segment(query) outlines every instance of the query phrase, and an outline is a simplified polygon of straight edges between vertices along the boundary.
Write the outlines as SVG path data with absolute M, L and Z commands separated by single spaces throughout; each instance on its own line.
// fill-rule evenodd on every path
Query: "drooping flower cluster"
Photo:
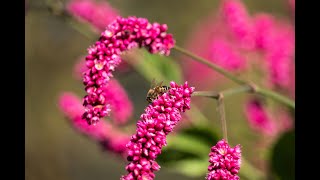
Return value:
M 169 91 L 160 96 L 155 100 L 145 109 L 145 113 L 142 114 L 137 124 L 136 134 L 132 136 L 130 141 L 127 145 L 128 151 L 128 161 L 132 161 L 125 167 L 129 174 L 121 177 L 122 180 L 132 180 L 141 179 L 152 180 L 155 176 L 154 171 L 158 171 L 160 167 L 155 160 L 160 153 L 163 146 L 166 146 L 166 135 L 173 131 L 175 126 L 181 118 L 181 112 L 184 112 L 190 108 L 190 98 L 195 88 L 188 86 L 187 81 L 183 85 L 179 85 L 174 82 L 171 82 Z
M 82 119 L 83 107 L 80 98 L 70 92 L 65 92 L 59 96 L 59 108 L 68 119 L 70 123 L 76 130 L 98 142 L 102 145 L 103 149 L 122 155 L 124 158 L 126 150 L 126 143 L 130 140 L 130 136 L 118 130 L 113 126 L 107 122 L 103 121 L 95 126 L 90 126 L 87 122 Z
M 149 23 L 147 19 L 143 18 L 131 17 L 125 18 L 119 17 L 109 25 L 105 31 L 101 33 L 101 36 L 97 42 L 87 50 L 89 54 L 86 57 L 86 64 L 88 69 L 84 74 L 83 81 L 87 94 L 84 98 L 83 104 L 86 108 L 86 111 L 83 116 L 89 124 L 96 124 L 99 120 L 101 118 L 107 115 L 110 110 L 106 99 L 106 95 L 103 88 L 109 81 L 112 76 L 112 71 L 120 64 L 121 60 L 120 56 L 123 52 L 135 47 L 144 47 L 151 53 L 158 53 L 166 55 L 170 55 L 170 50 L 174 45 L 175 42 L 171 34 L 167 34 L 167 30 L 168 28 L 166 24 L 152 23 L 154 24 Z
M 66 9 L 70 14 L 79 20 L 82 21 L 89 23 L 93 26 L 96 30 L 101 31 L 105 30 L 105 27 L 110 23 L 119 15 L 118 11 L 113 8 L 105 1 L 99 1 L 97 2 L 93 0 L 72 0 L 67 3 Z
M 240 179 L 238 175 L 237 175 L 239 171 L 241 164 L 241 149 L 240 145 L 237 145 L 233 148 L 232 149 L 224 139 L 219 141 L 216 145 L 211 148 L 211 152 L 209 154 L 209 159 L 210 165 L 208 166 L 208 170 L 209 172 L 207 173 L 206 180 L 238 180 Z

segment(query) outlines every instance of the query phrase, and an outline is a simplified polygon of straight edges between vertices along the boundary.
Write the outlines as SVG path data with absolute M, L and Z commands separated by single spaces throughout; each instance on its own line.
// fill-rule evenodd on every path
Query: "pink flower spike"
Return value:
M 61 94 L 59 98 L 59 107 L 62 112 L 67 118 L 72 126 L 81 133 L 98 142 L 102 145 L 104 149 L 113 152 L 122 156 L 124 156 L 126 151 L 126 147 L 125 146 L 128 141 L 129 143 L 130 137 L 126 134 L 121 132 L 114 127 L 106 121 L 102 121 L 102 122 L 93 126 L 88 125 L 82 118 L 83 108 L 80 98 L 70 92 L 66 92 Z
M 128 96 L 127 93 L 120 83 L 115 79 L 113 79 L 105 87 L 101 87 L 104 92 L 106 101 L 110 106 L 111 110 L 112 110 L 111 117 L 116 124 L 125 124 L 133 113 L 133 107 L 132 102 Z M 80 78 L 83 73 L 88 70 L 87 66 L 86 66 L 84 58 L 80 58 L 81 62 L 80 60 L 76 65 L 74 69 L 74 75 L 76 78 Z
M 246 9 L 244 4 L 239 0 L 223 0 L 221 6 L 222 16 L 225 21 L 226 25 L 235 38 L 239 41 L 244 48 L 249 49 L 253 48 L 254 46 L 253 26 L 251 20 L 251 18 Z
M 181 112 L 190 109 L 190 101 L 191 95 L 194 91 L 194 87 L 189 87 L 187 83 L 179 85 L 174 82 L 170 82 L 170 90 L 159 97 L 146 107 L 145 112 L 140 117 L 140 119 L 137 123 L 136 133 L 132 136 L 130 141 L 127 145 L 128 151 L 128 156 L 127 158 L 130 163 L 126 167 L 128 174 L 121 177 L 121 180 L 148 179 L 152 180 L 155 176 L 154 172 L 159 170 L 160 167 L 155 160 L 161 152 L 162 147 L 167 145 L 166 139 L 166 135 L 173 131 L 174 127 L 181 119 Z
M 88 124 L 94 124 L 98 122 L 100 118 L 107 116 L 110 110 L 108 106 L 108 103 L 105 92 L 103 89 L 109 82 L 111 77 L 113 77 L 112 73 L 122 60 L 120 56 L 123 52 L 131 49 L 135 47 L 144 47 L 151 53 L 157 53 L 166 55 L 170 55 L 170 50 L 174 45 L 175 42 L 171 34 L 167 34 L 167 26 L 164 24 L 152 23 L 154 24 L 149 23 L 147 19 L 143 18 L 131 17 L 125 18 L 119 17 L 108 26 L 107 30 L 101 33 L 101 36 L 97 42 L 88 49 L 88 54 L 86 57 L 86 64 L 88 69 L 83 76 L 83 81 L 87 94 L 84 98 L 83 103 L 85 107 L 86 111 L 82 116 L 87 120 Z
M 100 1 L 95 2 L 94 0 L 73 0 L 69 1 L 66 7 L 67 11 L 73 16 L 81 21 L 83 21 L 91 24 L 96 30 L 101 31 L 105 30 L 105 27 L 113 21 L 118 15 L 118 11 L 111 7 L 107 2 L 103 1 L 98 2 Z
M 207 173 L 206 180 L 238 180 L 240 179 L 238 175 L 237 175 L 240 169 L 241 163 L 241 146 L 237 145 L 233 148 L 232 149 L 224 139 L 219 141 L 216 145 L 211 148 L 211 152 L 209 154 L 209 161 L 210 165 L 208 166 L 208 170 L 209 172 Z

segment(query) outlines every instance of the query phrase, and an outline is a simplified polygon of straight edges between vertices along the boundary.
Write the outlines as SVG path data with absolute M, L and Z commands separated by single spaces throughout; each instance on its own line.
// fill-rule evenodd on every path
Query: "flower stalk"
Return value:
M 217 108 L 220 116 L 220 121 L 222 129 L 223 135 L 223 139 L 225 139 L 227 143 L 228 142 L 227 133 L 227 124 L 225 116 L 224 101 L 224 97 L 222 93 L 219 93 L 219 97 L 217 102 L 218 106 Z

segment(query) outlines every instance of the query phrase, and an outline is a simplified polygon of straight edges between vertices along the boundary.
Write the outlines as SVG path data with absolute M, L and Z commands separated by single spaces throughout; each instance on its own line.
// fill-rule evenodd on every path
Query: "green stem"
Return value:
M 253 92 L 253 87 L 252 87 L 248 85 L 242 85 L 242 86 L 235 88 L 234 88 L 229 89 L 219 92 L 222 93 L 224 97 L 227 97 L 238 93 L 247 92 Z
M 200 96 L 207 97 L 211 98 L 218 99 L 219 95 L 219 94 L 218 92 L 210 91 L 196 91 L 192 93 L 192 96 Z
M 276 92 L 262 88 L 258 87 L 256 84 L 250 83 L 246 81 L 241 79 L 236 76 L 213 63 L 184 49 L 176 45 L 172 48 L 174 49 L 185 55 L 190 57 L 194 60 L 199 62 L 209 67 L 214 70 L 223 75 L 234 82 L 241 85 L 246 85 L 252 87 L 254 87 L 253 92 L 264 96 L 270 98 L 291 108 L 295 111 L 295 102 L 292 100 Z
M 253 90 L 253 88 L 247 85 L 245 85 L 235 88 L 225 90 L 220 92 L 210 91 L 197 91 L 193 92 L 192 96 L 200 96 L 212 98 L 217 99 L 219 99 L 221 93 L 225 99 L 225 97 L 227 97 L 243 92 L 252 92 Z
M 260 88 L 257 88 L 256 91 L 256 93 L 260 94 L 266 97 L 268 97 L 274 100 L 281 102 L 289 107 L 293 109 L 295 109 L 295 102 L 286 97 L 274 92 L 274 91 L 269 90 Z
M 223 134 L 223 138 L 228 142 L 227 133 L 227 124 L 225 116 L 224 103 L 224 97 L 222 93 L 220 93 L 219 96 L 217 103 L 218 103 L 218 109 L 220 117 L 220 121 L 222 129 Z
M 68 17 L 64 17 L 64 19 L 73 29 L 77 31 L 84 36 L 90 40 L 97 39 L 97 36 L 93 33 L 87 30 L 89 28 L 87 28 L 82 24 L 79 23 L 72 19 Z

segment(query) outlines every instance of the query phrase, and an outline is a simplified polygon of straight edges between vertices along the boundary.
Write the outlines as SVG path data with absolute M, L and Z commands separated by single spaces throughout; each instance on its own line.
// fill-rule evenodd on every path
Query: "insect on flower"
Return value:
M 156 98 L 157 100 L 158 96 L 163 94 L 167 92 L 170 88 L 170 87 L 162 85 L 163 81 L 162 81 L 156 85 L 154 78 L 151 84 L 151 88 L 150 88 L 147 93 L 146 100 L 150 103 L 152 103 Z

